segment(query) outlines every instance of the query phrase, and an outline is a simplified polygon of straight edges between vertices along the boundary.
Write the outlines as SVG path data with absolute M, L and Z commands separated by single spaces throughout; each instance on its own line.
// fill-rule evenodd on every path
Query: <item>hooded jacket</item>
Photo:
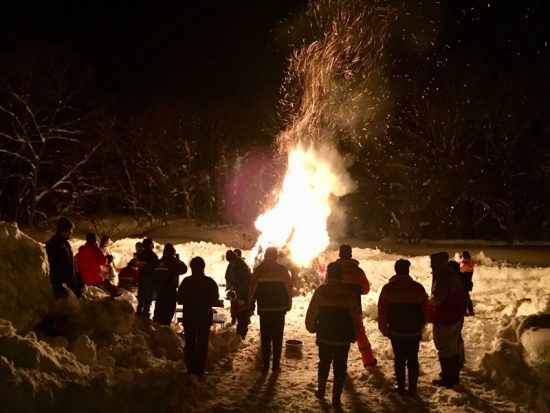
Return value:
M 444 268 L 434 272 L 434 283 L 432 289 L 432 295 L 431 300 L 433 304 L 433 308 L 430 322 L 431 321 L 435 324 L 451 325 L 457 323 L 463 318 L 465 305 L 465 292 L 463 282 L 459 273 L 449 268 Z

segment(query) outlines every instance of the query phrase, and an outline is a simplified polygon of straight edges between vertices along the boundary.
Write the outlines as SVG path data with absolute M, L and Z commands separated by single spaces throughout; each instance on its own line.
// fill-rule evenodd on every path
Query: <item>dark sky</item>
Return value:
M 158 100 L 166 103 L 183 101 L 198 106 L 216 101 L 249 105 L 263 99 L 273 102 L 277 97 L 288 49 L 275 41 L 282 22 L 305 7 L 305 2 L 300 0 L 254 1 L 225 2 L 214 0 L 180 1 L 113 1 L 108 3 L 91 0 L 61 0 L 55 1 L 5 0 L 1 3 L 0 18 L 1 49 L 5 52 L 24 48 L 60 46 L 68 50 L 94 69 L 94 89 L 120 106 L 136 110 Z
M 259 111 L 275 113 L 286 61 L 291 50 L 284 35 L 296 16 L 306 8 L 306 0 L 235 1 L 225 2 L 217 0 L 141 1 L 50 0 L 0 0 L 0 63 L 22 50 L 61 47 L 93 69 L 92 90 L 97 103 L 109 103 L 109 110 L 130 114 L 144 110 L 155 104 L 193 107 L 198 110 L 207 107 L 243 108 L 242 117 L 260 116 Z M 501 1 L 487 2 L 449 0 L 438 2 L 404 2 L 411 16 L 404 28 L 413 32 L 419 28 L 413 26 L 420 23 L 425 31 L 435 30 L 440 54 L 458 56 L 468 63 L 486 65 L 496 73 L 509 72 L 534 80 L 535 86 L 545 77 L 548 35 L 550 23 L 550 3 L 546 0 Z M 407 70 L 418 65 L 404 41 L 393 49 Z

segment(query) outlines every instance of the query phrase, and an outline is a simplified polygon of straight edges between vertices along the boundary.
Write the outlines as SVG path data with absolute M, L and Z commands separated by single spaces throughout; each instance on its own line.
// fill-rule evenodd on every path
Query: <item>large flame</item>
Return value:
M 328 158 L 322 156 L 312 148 L 306 149 L 299 146 L 290 151 L 288 159 L 288 167 L 275 207 L 258 217 L 255 224 L 261 234 L 250 256 L 256 257 L 269 246 L 288 249 L 291 258 L 298 265 L 305 266 L 326 249 L 330 242 L 327 226 L 327 221 L 331 213 L 333 195 L 341 196 L 344 184 Z

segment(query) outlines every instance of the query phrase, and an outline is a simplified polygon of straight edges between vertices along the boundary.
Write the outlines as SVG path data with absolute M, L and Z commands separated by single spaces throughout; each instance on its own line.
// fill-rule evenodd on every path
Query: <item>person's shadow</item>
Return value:
M 390 413 L 397 412 L 416 412 L 420 413 L 429 411 L 429 407 L 418 395 L 414 398 L 407 396 L 401 396 L 394 392 L 394 382 L 393 378 L 387 379 L 381 370 L 374 368 L 368 373 L 372 378 L 371 383 L 377 388 L 383 390 L 383 396 L 376 400 L 377 405 L 382 407 L 383 411 Z M 344 389 L 348 397 L 351 402 L 345 403 L 345 407 L 339 410 L 335 409 L 333 411 L 340 412 L 348 411 L 353 412 L 363 412 L 367 413 L 371 411 L 362 399 L 359 397 L 360 393 L 364 393 L 365 390 L 358 391 L 355 384 L 349 376 L 345 383 Z

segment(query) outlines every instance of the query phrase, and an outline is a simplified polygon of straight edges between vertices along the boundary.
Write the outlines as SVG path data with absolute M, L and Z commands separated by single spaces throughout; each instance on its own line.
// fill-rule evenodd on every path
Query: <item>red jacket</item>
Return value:
M 77 256 L 77 267 L 85 285 L 96 285 L 101 283 L 104 281 L 103 272 L 103 267 L 106 263 L 107 259 L 100 248 L 96 245 L 86 243 L 86 244 L 80 247 Z
M 137 287 L 138 283 L 138 268 L 136 265 L 135 267 L 128 265 L 120 270 L 118 275 L 119 281 L 119 285 L 123 287 Z
M 353 258 L 345 259 L 340 258 L 336 261 L 342 268 L 343 272 L 342 279 L 342 283 L 348 286 L 354 293 L 358 307 L 361 308 L 361 295 L 367 294 L 370 290 L 370 286 L 367 278 L 363 270 L 359 266 L 359 262 Z
M 473 274 L 474 270 L 474 264 L 472 260 L 470 259 L 462 259 L 462 261 L 460 265 L 460 272 L 463 273 L 469 273 Z

